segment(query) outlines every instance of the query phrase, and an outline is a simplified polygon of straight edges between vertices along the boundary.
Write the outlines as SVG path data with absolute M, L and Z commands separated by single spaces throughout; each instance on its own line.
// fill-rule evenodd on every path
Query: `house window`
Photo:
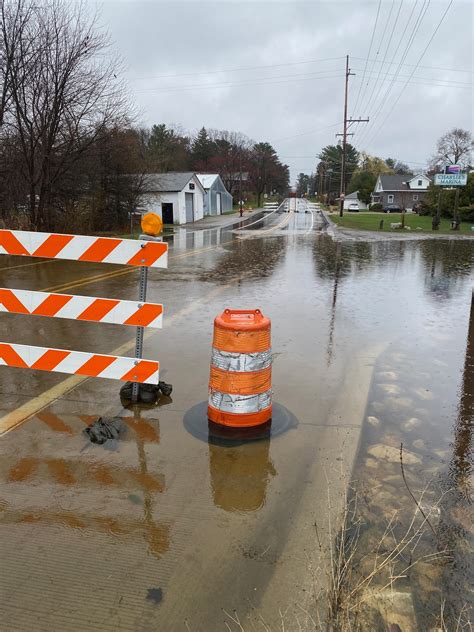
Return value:
M 414 194 L 416 195 L 413 195 L 413 201 L 418 201 L 418 196 L 419 198 L 418 194 Z
M 421 179 L 419 179 L 418 182 L 418 186 L 422 186 L 423 183 Z
M 393 203 L 394 201 L 394 195 L 392 194 L 390 195 L 388 195 L 388 203 Z
M 189 189 L 192 190 L 196 189 L 195 188 L 195 184 L 194 183 L 190 183 L 189 185 Z

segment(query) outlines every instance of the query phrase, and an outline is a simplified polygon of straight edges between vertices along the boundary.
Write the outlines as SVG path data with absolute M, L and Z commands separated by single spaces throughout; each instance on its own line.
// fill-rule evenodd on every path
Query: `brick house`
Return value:
M 384 207 L 390 204 L 394 204 L 406 210 L 411 211 L 415 205 L 423 200 L 426 194 L 428 187 L 431 182 L 430 178 L 423 174 L 418 174 L 414 176 L 404 175 L 392 175 L 382 174 L 378 176 L 371 198 L 372 203 L 381 203 Z

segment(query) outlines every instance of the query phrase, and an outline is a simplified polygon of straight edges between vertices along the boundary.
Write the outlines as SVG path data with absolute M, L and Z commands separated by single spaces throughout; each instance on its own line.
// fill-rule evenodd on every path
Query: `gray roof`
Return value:
M 177 192 L 182 191 L 195 174 L 194 172 L 167 172 L 169 173 L 151 174 L 144 175 L 144 190 L 147 192 Z
M 396 191 L 411 190 L 409 186 L 408 187 L 408 182 L 422 177 L 430 180 L 427 176 L 423 174 L 407 175 L 396 175 L 380 174 L 380 178 L 382 186 L 383 191 Z
M 351 199 L 358 200 L 358 191 L 356 191 L 346 195 L 345 197 L 346 201 L 347 199 Z
M 407 182 L 412 179 L 413 176 L 405 175 L 395 175 L 381 174 L 380 178 L 383 190 L 386 191 L 393 191 L 408 190 L 409 188 Z

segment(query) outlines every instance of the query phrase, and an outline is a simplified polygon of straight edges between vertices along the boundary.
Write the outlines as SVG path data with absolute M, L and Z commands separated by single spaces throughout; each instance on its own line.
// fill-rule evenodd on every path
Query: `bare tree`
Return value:
M 454 128 L 442 136 L 438 139 L 436 153 L 431 161 L 433 169 L 438 170 L 446 164 L 460 164 L 465 167 L 470 166 L 472 162 L 472 152 L 474 145 L 472 136 L 469 131 L 458 128 Z
M 17 4 L 7 3 L 3 0 L 0 0 L 0 14 L 1 20 L 0 43 L 0 127 L 2 126 L 5 112 L 9 104 L 11 97 L 11 87 L 13 64 L 19 48 L 22 43 L 25 28 L 31 16 L 31 8 L 29 4 L 23 0 L 18 0 Z M 28 43 L 23 41 L 23 47 L 28 50 Z
M 9 61 L 2 92 L 5 93 L 2 135 L 18 138 L 21 158 L 21 170 L 29 191 L 29 213 L 32 227 L 47 229 L 51 227 L 51 204 L 54 184 L 67 173 L 86 151 L 115 125 L 126 123 L 126 105 L 123 89 L 117 77 L 119 66 L 117 60 L 107 57 L 108 37 L 97 30 L 95 17 L 89 17 L 84 3 L 63 2 L 59 0 L 35 4 L 30 0 L 4 0 L 2 7 L 2 25 L 1 56 Z

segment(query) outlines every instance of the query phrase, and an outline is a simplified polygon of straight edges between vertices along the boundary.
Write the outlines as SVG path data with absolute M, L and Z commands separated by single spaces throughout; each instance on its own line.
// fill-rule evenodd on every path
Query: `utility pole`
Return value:
M 349 55 L 346 56 L 345 85 L 344 102 L 344 111 L 343 134 L 336 134 L 336 136 L 343 136 L 342 149 L 341 172 L 340 197 L 340 210 L 339 215 L 343 218 L 345 191 L 346 161 L 347 145 L 347 136 L 353 136 L 353 133 L 348 133 L 348 128 L 352 123 L 369 122 L 369 119 L 363 119 L 361 118 L 357 119 L 347 118 L 348 106 L 348 86 L 349 76 L 355 76 L 355 73 L 350 72 L 349 63 Z
M 242 147 L 241 147 L 239 156 L 240 162 L 239 166 L 240 166 L 239 188 L 239 212 L 241 218 L 243 215 L 243 210 L 242 189 Z

